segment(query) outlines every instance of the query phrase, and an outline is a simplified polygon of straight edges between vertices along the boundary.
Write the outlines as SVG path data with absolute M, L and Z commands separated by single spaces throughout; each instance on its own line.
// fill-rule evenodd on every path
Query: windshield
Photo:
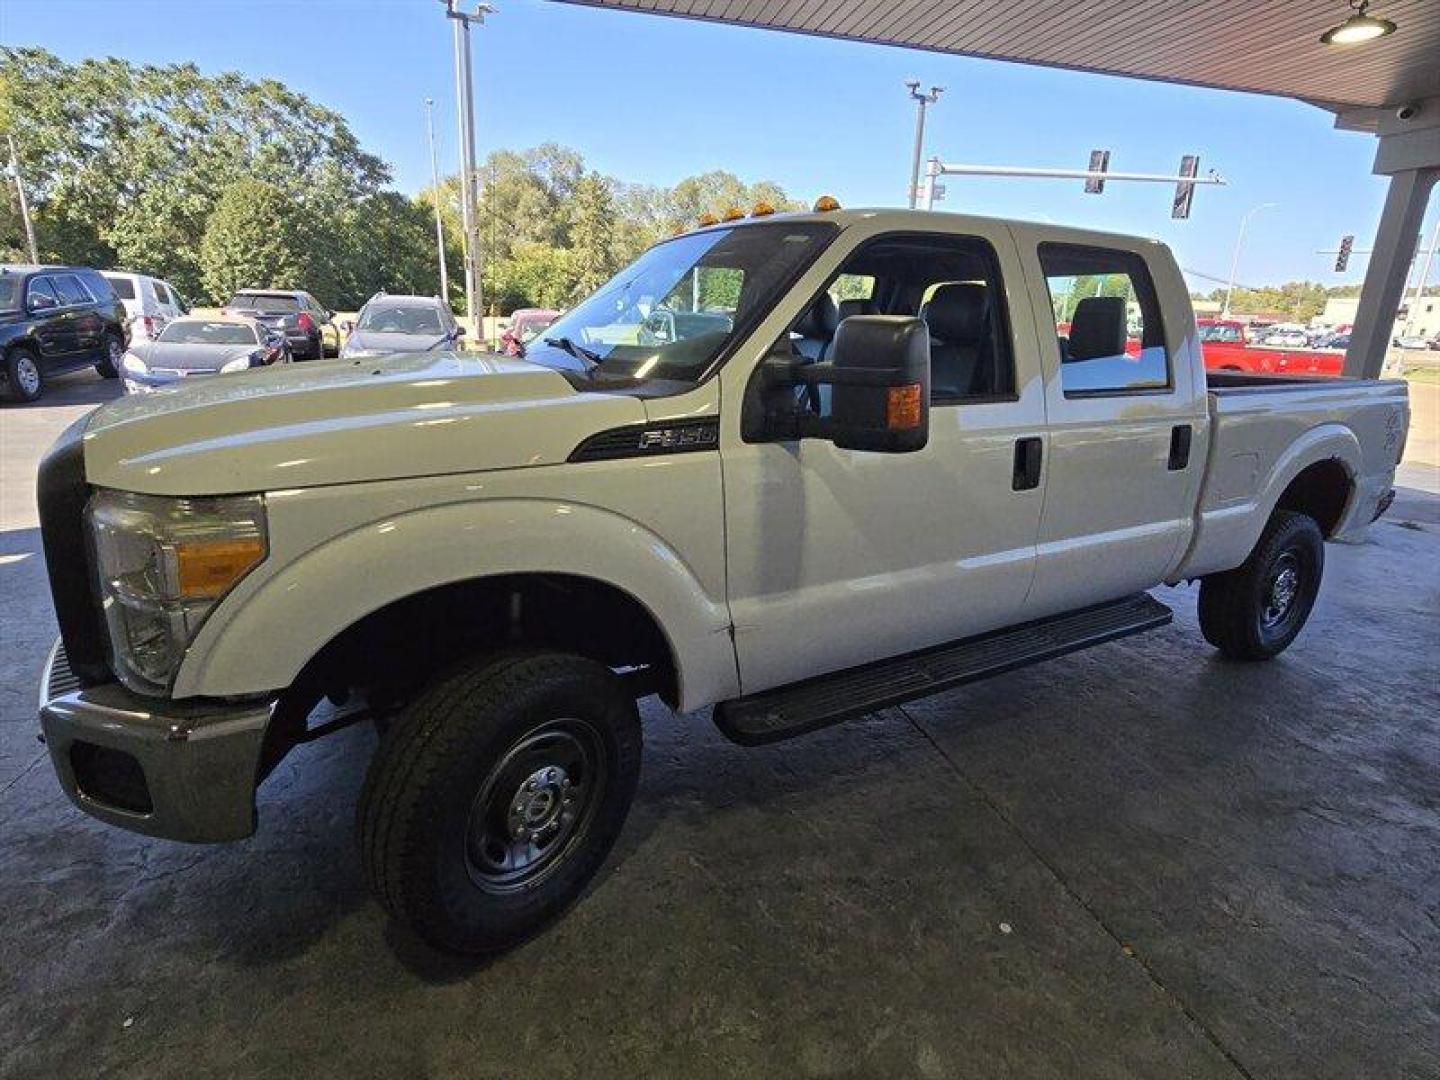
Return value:
M 519 340 L 524 344 L 528 344 L 553 324 L 555 320 L 554 316 L 538 316 L 519 321 L 518 330 Z
M 698 381 L 736 336 L 772 307 L 782 289 L 822 250 L 835 231 L 831 224 L 776 222 L 691 233 L 654 246 L 571 311 L 564 314 L 527 346 L 526 359 L 570 371 L 594 369 L 606 378 Z
M 20 290 L 20 280 L 13 276 L 5 275 L 0 277 L 0 310 L 14 311 L 19 310 L 21 305 Z
M 242 324 L 216 321 L 174 321 L 164 328 L 157 340 L 165 343 L 221 345 L 256 345 L 259 339 L 253 329 Z
M 414 305 L 374 304 L 366 307 L 360 317 L 357 330 L 379 333 L 394 333 L 416 335 L 439 335 L 443 330 L 439 311 L 434 307 Z
M 1218 324 L 1200 326 L 1200 333 L 1202 342 L 1215 343 L 1232 343 L 1241 341 L 1241 332 L 1239 327 L 1231 325 Z

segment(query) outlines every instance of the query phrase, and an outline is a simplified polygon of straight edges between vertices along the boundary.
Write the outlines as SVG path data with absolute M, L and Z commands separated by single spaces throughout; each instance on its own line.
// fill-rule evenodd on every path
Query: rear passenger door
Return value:
M 73 309 L 68 307 L 51 276 L 33 277 L 27 285 L 26 304 L 35 328 L 34 333 L 43 360 L 56 364 L 66 363 L 79 352 Z M 35 303 L 47 301 L 52 305 L 36 310 Z
M 1040 526 L 1035 579 L 1025 616 L 1033 618 L 1125 595 L 1158 584 L 1176 560 L 1189 533 L 1201 462 L 1188 450 L 1202 446 L 1204 394 L 1197 394 L 1188 367 L 1177 362 L 1184 326 L 1168 328 L 1153 276 L 1140 240 L 1134 248 L 1041 242 L 1025 251 L 1044 363 L 1049 434 L 1045 507 Z
M 98 309 L 98 302 L 77 274 L 70 273 L 60 273 L 50 276 L 70 319 L 70 325 L 77 354 L 98 357 L 103 354 L 105 321 Z

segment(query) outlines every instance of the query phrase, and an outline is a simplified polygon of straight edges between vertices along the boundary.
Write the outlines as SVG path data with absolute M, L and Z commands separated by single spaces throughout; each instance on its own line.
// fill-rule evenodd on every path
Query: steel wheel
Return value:
M 542 725 L 523 735 L 490 771 L 472 805 L 464 838 L 466 863 L 473 883 L 489 893 L 511 893 L 533 886 L 557 867 L 568 852 L 581 843 L 609 779 L 610 766 L 599 733 L 587 722 L 573 718 L 561 718 Z
M 1276 560 L 1271 569 L 1262 606 L 1261 619 L 1263 627 L 1268 631 L 1280 626 L 1291 614 L 1302 583 L 1300 562 L 1294 551 L 1287 551 Z

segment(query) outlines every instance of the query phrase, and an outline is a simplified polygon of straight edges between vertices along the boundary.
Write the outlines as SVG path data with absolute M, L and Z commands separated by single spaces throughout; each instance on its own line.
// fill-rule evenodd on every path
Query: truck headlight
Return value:
M 134 691 L 153 695 L 167 692 L 186 650 L 207 615 L 224 594 L 267 556 L 268 546 L 264 500 L 260 495 L 187 499 L 159 497 L 101 489 L 91 500 L 88 510 L 101 598 L 117 678 Z

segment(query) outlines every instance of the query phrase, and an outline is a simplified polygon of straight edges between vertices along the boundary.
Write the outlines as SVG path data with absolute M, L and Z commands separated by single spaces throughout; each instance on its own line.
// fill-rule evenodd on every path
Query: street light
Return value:
M 487 3 L 477 3 L 471 13 L 460 10 L 460 0 L 440 0 L 445 5 L 447 17 L 453 21 L 459 132 L 461 156 L 461 204 L 467 317 L 478 340 L 484 340 L 482 287 L 479 263 L 475 185 L 476 170 L 475 153 L 473 84 L 471 67 L 470 28 L 472 23 L 483 25 L 485 16 L 496 11 Z
M 425 98 L 427 131 L 432 172 L 432 181 L 435 203 L 435 221 L 439 274 L 440 294 L 448 308 L 449 302 L 448 269 L 444 245 L 444 234 L 441 209 L 441 192 L 433 119 L 433 98 Z
M 1248 225 L 1252 216 L 1265 209 L 1277 207 L 1278 203 L 1268 202 L 1254 207 L 1243 216 L 1234 249 L 1221 314 L 1221 318 L 1229 318 L 1232 294 L 1234 289 L 1238 263 Z
M 909 209 L 915 209 L 917 204 L 921 161 L 923 146 L 925 118 L 927 106 L 936 103 L 944 88 L 933 85 L 928 93 L 920 93 L 920 81 L 911 79 L 905 83 L 911 98 L 917 102 L 917 114 L 908 203 Z

